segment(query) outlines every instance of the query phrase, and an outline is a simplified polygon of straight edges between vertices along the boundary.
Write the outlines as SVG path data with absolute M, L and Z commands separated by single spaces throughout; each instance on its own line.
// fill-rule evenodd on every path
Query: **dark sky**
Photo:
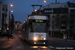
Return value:
M 42 6 L 48 5 L 48 4 L 53 2 L 54 4 L 55 2 L 55 0 L 47 0 L 47 3 L 42 2 L 45 0 L 2 0 L 4 4 L 10 4 L 8 5 L 13 4 L 13 7 L 10 7 L 10 10 L 13 10 L 13 13 L 10 13 L 14 15 L 15 21 L 21 21 L 23 24 L 25 19 L 26 20 L 28 16 L 28 14 L 31 14 L 33 10 L 34 9 L 30 6 L 33 4 L 35 4 L 44 5 Z M 65 3 L 69 0 L 56 0 L 59 1 L 61 3 Z M 69 1 L 74 2 L 75 0 L 71 0 Z M 35 7 L 37 9 L 40 7 Z

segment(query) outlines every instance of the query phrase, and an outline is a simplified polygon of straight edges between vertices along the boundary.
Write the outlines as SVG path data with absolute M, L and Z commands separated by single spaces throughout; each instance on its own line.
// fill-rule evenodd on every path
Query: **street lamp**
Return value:
M 13 4 L 10 4 L 10 7 L 13 7 Z M 13 12 L 13 10 L 10 11 Z
M 13 7 L 13 4 L 10 4 L 11 7 Z
M 53 5 L 51 9 L 51 13 L 50 16 L 51 16 L 50 20 L 51 19 L 51 37 L 52 37 L 52 17 L 53 17 Z M 44 0 L 44 3 L 49 2 L 50 3 L 49 1 Z M 53 29 L 53 36 L 54 36 L 54 29 Z M 54 24 L 53 24 L 54 25 Z M 54 26 L 53 27 L 54 27 Z
M 12 34 L 11 22 L 10 20 L 10 31 Z M 12 6 L 13 8 L 13 4 L 9 4 L 11 8 Z M 13 10 L 10 9 L 10 12 L 13 13 Z M 11 14 L 10 13 L 10 15 L 11 15 Z M 11 18 L 12 20 L 12 17 Z
M 44 0 L 44 4 L 45 3 L 48 1 Z
M 38 9 L 35 9 L 35 13 L 37 10 Z
M 13 10 L 10 11 L 13 12 Z

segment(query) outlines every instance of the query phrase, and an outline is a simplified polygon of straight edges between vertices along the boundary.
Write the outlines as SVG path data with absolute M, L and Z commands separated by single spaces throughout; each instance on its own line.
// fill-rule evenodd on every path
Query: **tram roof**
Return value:
M 46 20 L 48 20 L 48 16 L 42 15 L 30 15 L 28 19 L 35 19 L 33 20 L 37 19 Z

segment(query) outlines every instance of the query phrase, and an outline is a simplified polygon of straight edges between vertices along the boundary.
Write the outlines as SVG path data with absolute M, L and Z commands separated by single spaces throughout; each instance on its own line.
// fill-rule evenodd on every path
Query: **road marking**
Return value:
M 22 48 L 22 46 L 18 46 L 15 48 Z
M 50 46 L 48 47 L 50 48 L 54 48 L 56 47 Z

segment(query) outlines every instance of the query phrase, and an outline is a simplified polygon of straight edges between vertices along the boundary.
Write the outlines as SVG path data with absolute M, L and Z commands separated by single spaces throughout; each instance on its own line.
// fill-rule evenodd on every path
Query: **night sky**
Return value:
M 25 19 L 26 20 L 28 16 L 28 14 L 31 14 L 33 10 L 32 6 L 30 5 L 35 4 L 36 4 L 45 6 L 51 3 L 55 3 L 55 0 L 47 0 L 47 3 L 44 3 L 44 0 L 2 0 L 4 4 L 10 4 L 8 5 L 13 4 L 13 7 L 10 7 L 10 10 L 13 10 L 13 13 L 10 13 L 14 15 L 15 21 L 21 21 L 23 24 Z M 56 0 L 59 1 L 61 3 L 65 3 L 69 0 Z M 71 2 L 75 2 L 75 0 L 70 0 Z M 37 9 L 40 7 L 35 7 Z

